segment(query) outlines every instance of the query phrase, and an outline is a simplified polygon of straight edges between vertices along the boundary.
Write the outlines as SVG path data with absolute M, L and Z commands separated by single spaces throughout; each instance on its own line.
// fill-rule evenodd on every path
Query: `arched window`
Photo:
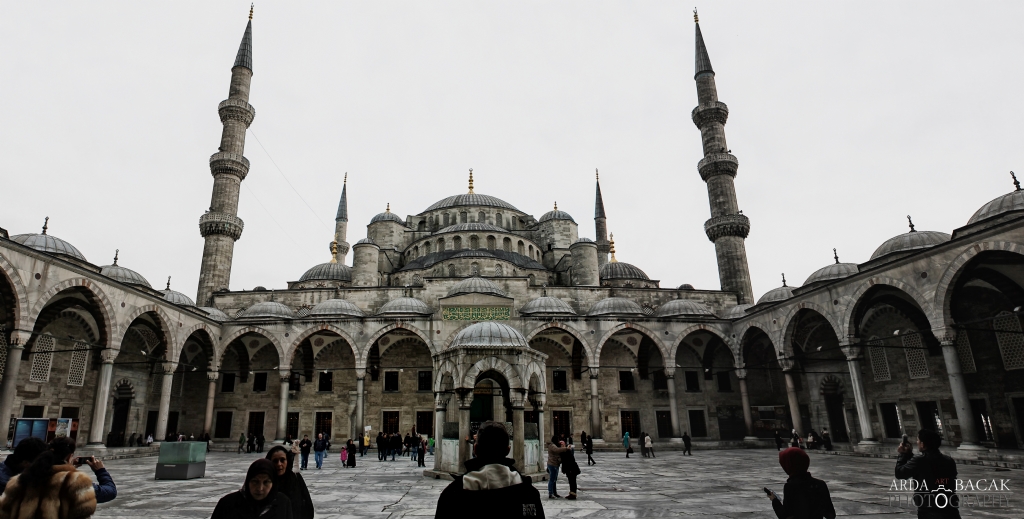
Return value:
M 453 238 L 453 249 L 456 250 L 461 250 L 462 248 L 462 241 L 461 237 L 457 236 Z
M 494 275 L 497 277 L 502 277 L 504 274 L 503 270 L 503 266 L 501 264 L 497 264 L 494 269 Z
M 430 254 L 431 252 L 431 246 L 430 242 L 424 242 L 423 249 L 424 247 L 424 253 L 426 254 Z
M 520 240 L 518 243 L 518 253 L 525 256 L 526 252 L 525 250 L 525 246 L 524 242 Z
M 421 220 L 418 224 L 418 231 L 426 231 L 427 226 L 427 222 Z
M 511 239 L 507 237 L 503 239 L 503 249 L 507 252 L 511 252 L 512 245 L 511 244 Z
M 529 256 L 532 259 L 534 256 L 534 249 L 532 245 L 532 244 L 528 246 Z
M 472 235 L 470 238 L 470 248 L 471 250 L 475 250 L 479 249 L 479 239 L 476 235 Z
M 490 250 L 495 250 L 496 248 L 496 238 L 493 236 L 488 236 L 487 239 L 487 249 Z
M 450 215 L 446 213 L 443 217 L 443 225 L 446 227 L 450 225 Z
M 456 270 L 454 264 L 450 264 L 449 266 L 448 264 L 448 276 L 451 277 L 455 277 L 456 273 Z
M 415 246 L 413 250 L 413 253 L 416 258 L 420 257 L 420 251 L 418 246 Z
M 468 213 L 466 212 L 461 212 L 460 215 L 460 222 L 463 223 L 468 223 Z
M 475 276 L 479 276 L 480 275 L 479 264 L 475 262 L 471 264 L 471 275 Z
M 997 342 L 1002 358 L 1005 370 L 1012 370 L 1024 368 L 1024 335 L 1022 331 L 1019 318 L 1012 313 L 1003 311 L 998 314 L 992 322 L 992 326 L 995 331 Z
M 442 252 L 446 250 L 445 247 L 445 242 L 444 238 L 440 238 L 437 242 L 438 252 Z
M 503 227 L 504 226 L 504 222 L 503 215 L 500 213 L 496 213 L 495 218 L 495 225 L 499 227 Z
M 536 280 L 534 275 L 532 274 L 531 273 L 528 277 L 529 285 L 531 286 L 535 286 L 536 284 Z
M 482 211 L 478 213 L 478 220 L 476 220 L 480 223 L 486 223 L 486 213 Z

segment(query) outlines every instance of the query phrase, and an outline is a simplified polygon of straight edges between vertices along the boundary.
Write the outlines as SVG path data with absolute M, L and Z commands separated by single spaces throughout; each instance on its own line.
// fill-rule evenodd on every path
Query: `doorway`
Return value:
M 640 432 L 640 413 L 637 411 L 620 411 L 621 427 L 621 436 L 625 436 L 628 431 L 632 440 L 639 437 Z
M 333 417 L 332 412 L 315 412 L 315 422 L 314 426 L 313 437 L 317 438 L 319 434 L 323 433 L 326 438 L 330 438 L 332 430 L 332 419 Z
M 552 411 L 553 434 L 562 437 L 567 437 L 571 435 L 571 415 L 570 411 Z
M 924 401 L 922 402 L 916 402 L 916 406 L 918 414 L 919 428 L 922 430 L 932 430 L 942 435 L 942 431 L 939 423 L 939 419 L 937 403 L 933 401 Z
M 656 411 L 657 432 L 659 438 L 672 438 L 671 415 L 670 411 Z
M 247 433 L 258 437 L 264 434 L 265 412 L 250 412 L 247 429 Z
M 222 411 L 217 412 L 215 425 L 214 438 L 231 438 L 231 426 L 233 413 L 229 411 Z
M 286 434 L 292 438 L 293 440 L 297 440 L 299 435 L 299 412 L 288 412 L 287 419 Z
M 690 436 L 695 437 L 707 437 L 707 427 L 704 409 L 692 409 L 688 411 L 688 416 L 690 427 Z
M 825 402 L 826 412 L 829 423 L 829 432 L 834 442 L 849 442 L 847 431 L 843 402 L 843 398 L 841 394 L 825 394 Z

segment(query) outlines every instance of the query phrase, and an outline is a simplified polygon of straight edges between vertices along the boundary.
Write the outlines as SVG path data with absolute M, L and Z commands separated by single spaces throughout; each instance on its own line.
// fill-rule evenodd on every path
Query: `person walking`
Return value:
M 784 487 L 784 501 L 773 492 L 767 496 L 771 501 L 773 509 L 779 519 L 797 518 L 802 519 L 835 519 L 836 513 L 826 483 L 821 480 L 812 477 L 808 470 L 810 459 L 807 453 L 799 448 L 791 447 L 779 453 L 779 463 L 789 476 Z
M 95 513 L 97 504 L 94 487 L 91 478 L 86 474 L 76 470 L 72 463 L 76 446 L 74 441 L 65 436 L 54 440 L 45 451 L 38 455 L 24 471 L 9 480 L 0 499 L 0 519 L 34 517 L 70 519 L 88 519 Z
M 653 440 L 650 435 L 646 435 L 645 439 L 646 447 L 648 453 L 651 458 L 656 458 L 654 451 L 653 446 Z
M 254 452 L 255 448 L 255 435 L 250 432 L 247 437 L 246 444 L 246 453 L 250 453 Z
M 265 444 L 265 437 L 263 433 L 262 432 L 258 435 L 257 440 L 257 448 L 258 448 L 257 452 L 259 453 L 263 453 Z
M 777 430 L 776 428 L 774 437 L 777 448 L 777 451 L 782 451 L 781 447 L 783 446 L 784 442 L 778 429 Z
M 646 433 L 642 431 L 638 437 L 638 443 L 641 450 L 642 457 L 647 458 L 648 454 L 646 443 Z
M 273 482 L 276 471 L 272 462 L 262 458 L 254 461 L 250 466 L 246 474 L 242 488 L 226 495 L 219 500 L 210 519 L 293 519 L 292 505 L 288 497 L 277 489 Z
M 575 459 L 574 452 L 574 445 L 566 445 L 563 441 L 562 446 L 567 448 L 561 455 L 561 467 L 568 480 L 570 489 L 569 493 L 565 498 L 569 500 L 577 500 L 577 476 L 582 472 Z
M 347 443 L 346 449 L 348 452 L 347 466 L 351 468 L 356 467 L 356 455 L 357 447 L 351 438 Z
M 539 519 L 545 519 L 544 511 L 538 490 L 533 486 L 531 478 L 516 471 L 514 460 L 507 458 L 510 448 L 510 439 L 504 425 L 494 422 L 486 422 L 480 427 L 474 447 L 475 457 L 465 462 L 467 472 L 462 475 L 457 475 L 441 494 L 437 502 L 435 519 L 476 519 L 484 514 L 496 519 L 529 517 Z
M 348 453 L 347 444 L 341 447 L 339 455 L 339 459 L 343 468 L 347 468 L 347 461 Z M 348 440 L 348 443 L 351 443 L 351 440 Z
M 378 461 L 383 461 L 385 457 L 385 441 L 384 437 L 383 432 L 379 432 L 376 438 L 376 446 L 378 453 Z
M 593 450 L 593 440 L 592 436 L 588 435 L 584 432 L 580 434 L 586 438 L 581 438 L 581 443 L 583 446 L 587 455 L 588 460 L 588 466 L 592 465 L 596 465 L 596 461 L 592 458 Z
M 418 447 L 417 457 L 418 461 L 418 467 L 425 467 L 425 457 L 427 449 L 427 440 L 420 440 Z
M 281 445 L 271 447 L 265 458 L 273 464 L 274 474 L 272 478 L 273 486 L 278 492 L 288 497 L 290 502 L 293 519 L 314 519 L 314 509 L 309 490 L 301 474 L 296 473 L 292 470 L 295 458 L 290 449 Z
M 630 435 L 629 431 L 626 431 L 623 436 L 623 445 L 626 450 L 626 458 L 629 458 L 629 454 L 634 451 L 630 445 Z
M 433 456 L 434 454 L 435 438 L 432 436 L 428 438 L 427 443 L 429 454 Z
M 300 470 L 306 470 L 308 467 L 308 460 L 311 449 L 313 445 L 313 442 L 309 440 L 308 435 L 304 435 L 303 440 L 299 443 L 299 447 L 301 459 Z
M 549 499 L 562 497 L 557 492 L 557 479 L 563 453 L 570 449 L 564 448 L 564 442 L 560 442 L 557 435 L 551 438 L 551 442 L 547 445 L 548 456 L 547 460 L 548 482 L 548 487 Z
M 830 434 L 826 428 L 822 428 L 821 437 L 824 449 L 828 451 L 833 451 L 833 446 Z
M 684 445 L 684 455 L 688 454 L 692 456 L 692 442 L 691 438 L 685 430 L 682 438 Z
M 370 441 L 369 431 L 364 431 L 363 440 L 361 447 L 361 457 L 365 456 L 369 449 Z
M 313 442 L 313 446 L 316 468 L 318 469 L 322 469 L 325 454 L 330 445 L 329 441 L 325 439 L 323 433 L 318 433 L 317 440 Z
M 791 432 L 790 447 L 800 447 L 801 438 L 794 427 Z
M 390 447 L 391 451 L 391 461 L 395 461 L 396 456 L 400 454 L 402 450 L 402 438 L 400 434 L 396 432 L 391 437 Z
M 919 454 L 915 456 L 909 441 L 902 442 L 897 450 L 898 456 L 895 468 L 895 477 L 901 479 L 911 479 L 916 481 L 917 490 L 912 501 L 918 508 L 918 519 L 960 519 L 959 507 L 952 504 L 960 505 L 960 497 L 955 493 L 958 473 L 954 459 L 940 451 L 941 437 L 933 430 L 923 429 L 918 432 L 918 446 Z M 939 500 L 944 502 L 946 506 L 940 506 Z M 944 497 L 939 499 L 940 494 Z

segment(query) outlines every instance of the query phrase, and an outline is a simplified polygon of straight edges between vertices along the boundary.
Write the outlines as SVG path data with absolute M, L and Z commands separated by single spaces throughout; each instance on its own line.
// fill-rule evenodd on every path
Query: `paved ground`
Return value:
M 764 485 L 781 493 L 786 476 L 778 465 L 776 450 L 719 450 L 697 452 L 692 457 L 669 451 L 654 459 L 645 459 L 636 455 L 627 460 L 622 454 L 600 453 L 597 467 L 582 466 L 579 501 L 547 500 L 545 483 L 539 483 L 547 517 L 629 518 L 698 515 L 710 519 L 775 517 L 761 489 Z M 396 519 L 407 516 L 433 516 L 437 497 L 448 481 L 426 479 L 409 459 L 380 463 L 372 452 L 353 469 L 341 468 L 335 454 L 326 462 L 324 470 L 304 470 L 319 517 Z M 118 486 L 119 496 L 114 502 L 100 506 L 96 517 L 196 518 L 209 516 L 219 497 L 240 487 L 245 471 L 255 455 L 211 453 L 205 478 L 186 481 L 154 481 L 155 457 L 112 461 L 107 464 Z M 829 455 L 812 455 L 811 473 L 827 481 L 838 514 L 895 519 L 916 516 L 888 505 L 887 491 L 892 480 L 892 460 Z M 1009 497 L 1010 508 L 961 509 L 964 517 L 1024 518 L 1024 479 L 1020 471 L 960 465 L 960 479 L 1008 479 L 1015 494 Z M 563 475 L 558 482 L 562 496 L 569 492 Z

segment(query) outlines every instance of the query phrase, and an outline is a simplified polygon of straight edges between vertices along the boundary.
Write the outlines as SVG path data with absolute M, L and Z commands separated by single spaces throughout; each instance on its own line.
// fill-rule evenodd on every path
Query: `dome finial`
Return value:
M 468 191 L 469 194 L 474 194 L 473 168 L 469 168 L 469 172 Z
M 45 235 L 47 234 L 49 217 L 47 215 L 44 220 L 44 225 L 42 228 L 42 234 Z
M 249 16 L 249 17 L 250 22 L 253 18 L 254 4 L 251 4 Z
M 170 288 L 171 276 L 168 276 L 166 287 L 166 290 L 170 290 Z
M 694 22 L 697 23 L 699 23 L 698 13 L 696 8 L 694 8 L 693 13 Z
M 555 201 L 554 204 L 554 209 L 552 210 L 557 211 L 558 211 L 557 201 Z
M 113 262 L 113 266 L 117 266 L 118 259 L 119 253 L 119 249 L 116 249 L 115 252 L 115 256 Z
M 613 233 L 610 234 L 609 251 L 611 256 L 610 263 L 617 263 L 617 260 L 615 256 L 615 248 L 614 235 Z
M 917 232 L 913 223 L 910 215 L 907 215 L 908 223 L 909 221 L 910 232 Z
M 1021 191 L 1021 187 L 1020 183 L 1017 179 L 1014 172 L 1010 170 L 1010 174 L 1013 180 L 1013 182 L 1016 191 Z
M 390 209 L 390 203 L 387 203 L 386 212 L 386 213 L 390 213 L 391 212 Z
M 786 274 L 782 273 L 782 285 L 783 287 L 787 287 L 786 278 L 785 280 L 785 275 Z
M 839 260 L 837 253 L 837 249 L 835 248 L 833 248 L 835 263 L 838 264 L 840 263 Z

